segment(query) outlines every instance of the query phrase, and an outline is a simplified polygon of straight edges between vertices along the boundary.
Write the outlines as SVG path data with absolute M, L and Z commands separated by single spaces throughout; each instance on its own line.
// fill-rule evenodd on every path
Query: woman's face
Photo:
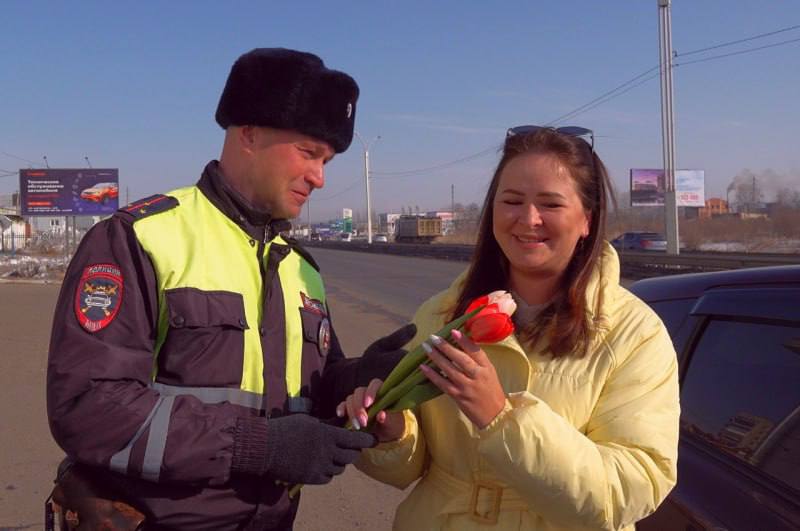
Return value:
M 518 156 L 510 161 L 502 171 L 493 206 L 493 234 L 510 264 L 512 287 L 527 276 L 560 276 L 565 270 L 572 256 L 578 240 L 589 234 L 590 214 L 584 210 L 576 188 L 576 184 L 569 171 L 554 155 L 530 153 Z

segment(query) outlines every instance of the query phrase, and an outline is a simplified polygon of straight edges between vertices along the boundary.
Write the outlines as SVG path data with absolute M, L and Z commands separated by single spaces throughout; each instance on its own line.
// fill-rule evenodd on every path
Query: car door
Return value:
M 761 288 L 756 289 L 736 288 L 708 292 L 698 300 L 690 314 L 696 325 L 681 359 L 681 431 L 678 468 L 678 485 L 655 514 L 639 524 L 638 529 L 681 530 L 710 529 L 750 530 L 757 529 L 800 529 L 800 288 Z

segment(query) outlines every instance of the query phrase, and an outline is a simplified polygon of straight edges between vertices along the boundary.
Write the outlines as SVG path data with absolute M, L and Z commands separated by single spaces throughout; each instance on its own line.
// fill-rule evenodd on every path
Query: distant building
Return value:
M 0 214 L 0 251 L 5 252 L 11 252 L 25 247 L 27 238 L 27 225 L 22 217 L 14 214 Z
M 387 235 L 395 233 L 395 225 L 401 214 L 393 213 L 379 213 L 379 232 Z
M 63 234 L 67 223 L 66 217 L 62 216 L 27 216 L 26 218 L 30 226 L 33 233 L 42 233 Z M 103 218 L 100 216 L 74 216 L 75 224 L 76 228 L 81 231 L 86 231 Z M 69 224 L 70 230 L 72 227 L 72 219 L 70 219 Z
M 729 213 L 729 207 L 728 202 L 720 198 L 710 198 L 705 201 L 705 207 L 699 208 L 698 217 L 701 219 L 708 219 L 717 216 L 724 215 Z
M 18 214 L 18 204 L 19 194 L 15 192 L 16 193 L 4 193 L 0 194 L 0 209 L 13 209 L 15 214 Z

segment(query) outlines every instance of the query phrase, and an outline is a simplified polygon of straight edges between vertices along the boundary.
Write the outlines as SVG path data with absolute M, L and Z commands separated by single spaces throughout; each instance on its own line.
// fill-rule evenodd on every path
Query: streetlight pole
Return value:
M 377 142 L 382 137 L 378 136 L 368 142 L 367 143 L 357 131 L 354 133 L 361 143 L 364 150 L 364 171 L 366 194 L 367 222 L 368 244 L 372 244 L 372 231 L 371 208 L 369 173 L 369 150 L 370 146 Z
M 663 165 L 665 180 L 665 224 L 667 243 L 667 254 L 679 255 L 679 241 L 676 191 L 675 186 L 675 154 L 673 92 L 672 71 L 673 67 L 671 25 L 671 0 L 657 0 L 659 12 L 659 43 L 661 78 L 661 101 Z

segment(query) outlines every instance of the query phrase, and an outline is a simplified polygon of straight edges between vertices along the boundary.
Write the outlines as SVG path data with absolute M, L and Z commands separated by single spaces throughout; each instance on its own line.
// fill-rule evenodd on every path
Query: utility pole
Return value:
M 367 226 L 368 244 L 372 244 L 372 230 L 371 207 L 369 175 L 369 150 L 370 146 L 377 142 L 381 137 L 377 136 L 367 143 L 356 130 L 355 135 L 358 138 L 362 145 L 364 150 L 364 171 L 366 194 Z
M 679 240 L 676 191 L 675 186 L 675 155 L 673 93 L 672 71 L 673 65 L 672 61 L 673 57 L 671 29 L 671 0 L 657 0 L 659 12 L 659 42 L 661 81 L 661 107 L 662 129 L 663 166 L 665 177 L 665 198 L 664 202 L 667 245 L 667 254 L 679 255 Z
M 454 197 L 454 184 L 451 184 L 451 230 L 455 232 L 455 224 L 456 226 L 455 218 Z

